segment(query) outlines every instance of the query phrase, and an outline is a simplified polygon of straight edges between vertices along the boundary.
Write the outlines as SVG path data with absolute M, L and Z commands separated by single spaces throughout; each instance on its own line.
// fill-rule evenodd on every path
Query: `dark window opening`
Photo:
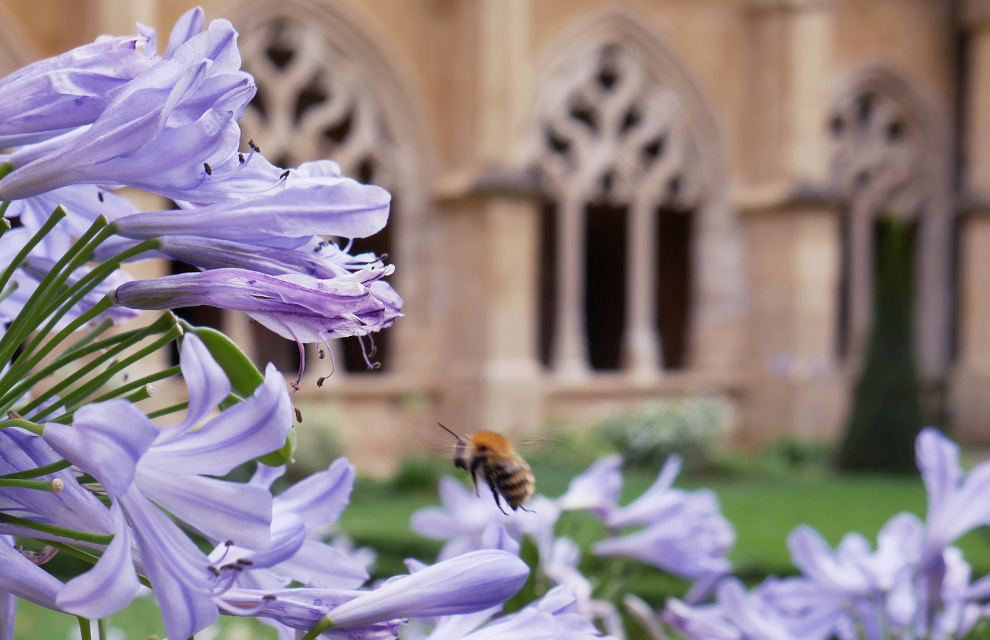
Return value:
M 621 343 L 625 326 L 626 310 L 627 229 L 628 225 L 627 207 L 594 202 L 586 208 L 585 279 L 585 302 L 584 311 L 589 360 L 592 368 L 598 370 L 618 370 L 621 362 Z
M 689 211 L 664 208 L 659 210 L 656 227 L 657 233 L 657 287 L 656 298 L 657 324 L 662 350 L 662 367 L 668 370 L 680 370 L 687 367 L 689 357 L 691 294 L 693 276 L 692 269 L 692 257 L 695 215 Z
M 852 241 L 851 232 L 852 226 L 849 210 L 843 210 L 839 219 L 839 251 L 838 296 L 837 305 L 835 356 L 841 363 L 849 357 L 851 322 L 851 247 Z
M 549 368 L 552 361 L 553 337 L 556 324 L 557 279 L 556 275 L 557 263 L 557 245 L 558 223 L 557 209 L 553 202 L 547 202 L 542 206 L 540 225 L 538 303 L 539 322 L 538 329 L 538 354 L 542 363 Z

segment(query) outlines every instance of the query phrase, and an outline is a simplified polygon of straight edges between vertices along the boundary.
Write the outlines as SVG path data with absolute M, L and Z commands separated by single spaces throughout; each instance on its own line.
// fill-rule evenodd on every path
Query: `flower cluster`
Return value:
M 544 626 L 527 626 L 527 633 L 505 637 L 593 638 L 599 633 L 589 620 L 599 620 L 613 638 L 624 638 L 620 613 L 610 601 L 593 597 L 596 585 L 580 571 L 581 551 L 574 539 L 555 535 L 556 526 L 565 511 L 589 512 L 605 526 L 611 535 L 593 545 L 592 552 L 599 557 L 619 556 L 638 560 L 693 582 L 689 599 L 704 598 L 731 567 L 726 557 L 734 541 L 734 531 L 721 514 L 715 496 L 709 491 L 684 492 L 671 486 L 681 467 L 681 459 L 674 455 L 667 462 L 652 487 L 627 506 L 617 505 L 622 483 L 622 457 L 615 455 L 599 460 L 584 473 L 574 478 L 565 494 L 556 499 L 537 495 L 529 506 L 530 512 L 519 512 L 507 517 L 490 499 L 478 497 L 452 477 L 442 478 L 439 491 L 444 507 L 428 507 L 413 514 L 412 528 L 422 535 L 447 541 L 439 554 L 440 559 L 455 558 L 478 549 L 499 548 L 518 553 L 523 538 L 533 540 L 538 556 L 537 575 L 554 587 L 539 601 L 568 602 L 565 610 L 584 626 L 559 627 L 560 621 L 545 620 Z M 488 616 L 467 621 L 437 621 L 429 638 L 463 638 L 499 637 L 489 634 L 518 617 L 530 615 L 538 605 L 531 606 L 474 631 Z M 458 628 L 460 636 L 449 629 Z
M 815 530 L 802 525 L 789 536 L 788 545 L 795 565 L 803 574 L 795 578 L 769 579 L 748 592 L 737 579 L 727 579 L 718 585 L 716 602 L 693 607 L 672 599 L 662 617 L 690 638 L 738 640 L 796 640 L 914 638 L 946 639 L 967 637 L 976 622 L 990 614 L 986 603 L 990 597 L 990 578 L 970 583 L 970 568 L 957 548 L 948 545 L 974 527 L 990 524 L 990 463 L 982 463 L 965 476 L 960 468 L 958 447 L 931 427 L 917 436 L 916 457 L 928 495 L 927 524 L 908 512 L 893 517 L 880 531 L 875 551 L 859 534 L 848 534 L 833 551 Z
M 71 306 L 74 314 L 107 298 L 111 304 L 102 312 L 126 317 L 138 310 L 206 305 L 243 311 L 276 333 L 300 344 L 371 333 L 390 325 L 399 314 L 402 301 L 382 279 L 393 270 L 371 255 L 352 256 L 323 237 L 356 238 L 378 233 L 387 223 L 390 197 L 386 190 L 343 177 L 337 164 L 324 160 L 287 170 L 270 164 L 252 141 L 242 153 L 238 121 L 255 92 L 253 77 L 241 70 L 236 31 L 227 20 L 215 20 L 205 30 L 202 10 L 187 12 L 174 27 L 165 54 L 158 56 L 154 30 L 126 38 L 103 39 L 26 67 L 0 81 L 4 119 L 0 129 L 0 145 L 12 149 L 0 158 L 0 201 L 6 201 L 5 214 L 17 227 L 3 238 L 0 251 L 15 268 L 16 295 L 4 300 L 2 315 L 9 321 L 77 238 L 88 238 L 84 255 L 110 264 L 163 255 L 198 267 L 201 272 L 135 281 L 121 271 L 95 278 L 87 298 Z M 110 190 L 122 186 L 136 187 L 172 200 L 180 209 L 142 212 Z M 75 264 L 69 280 L 82 278 L 90 267 Z M 34 236 L 40 239 L 24 257 L 16 254 Z M 59 206 L 69 213 L 64 220 L 52 220 Z
M 253 77 L 241 70 L 235 29 L 223 19 L 206 26 L 202 9 L 181 16 L 160 56 L 154 30 L 123 38 L 106 38 L 26 67 L 0 81 L 0 200 L 6 234 L 0 234 L 0 363 L 0 489 L 0 639 L 12 638 L 18 597 L 85 620 L 104 618 L 131 604 L 143 584 L 153 590 L 168 638 L 189 638 L 224 615 L 256 617 L 278 629 L 280 638 L 395 639 L 409 618 L 488 612 L 520 590 L 530 570 L 515 555 L 499 549 L 476 550 L 368 588 L 365 563 L 321 539 L 348 503 L 355 470 L 344 458 L 275 495 L 271 487 L 293 455 L 293 406 L 285 378 L 271 364 L 262 373 L 228 338 L 215 330 L 191 326 L 167 312 L 134 329 L 110 328 L 145 311 L 204 305 L 246 312 L 270 330 L 299 344 L 368 334 L 389 326 L 400 314 L 402 300 L 383 279 L 393 271 L 372 254 L 352 255 L 325 237 L 349 239 L 375 234 L 388 222 L 389 193 L 344 177 L 334 163 L 324 160 L 285 170 L 266 161 L 253 141 L 242 151 L 238 120 L 255 91 Z M 158 257 L 184 261 L 200 271 L 137 281 L 125 271 L 126 262 Z M 155 381 L 181 376 L 189 401 L 149 412 L 145 407 Z M 178 340 L 180 364 L 131 380 L 131 365 Z M 114 189 L 136 187 L 171 200 L 179 209 L 141 212 Z M 90 568 L 64 580 L 45 567 L 57 553 L 80 557 Z

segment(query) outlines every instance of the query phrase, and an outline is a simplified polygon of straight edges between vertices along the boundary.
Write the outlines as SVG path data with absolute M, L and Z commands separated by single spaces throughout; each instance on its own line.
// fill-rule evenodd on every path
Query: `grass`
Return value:
M 834 476 L 817 467 L 793 472 L 767 464 L 740 470 L 736 465 L 709 476 L 687 474 L 674 485 L 687 491 L 708 487 L 718 496 L 723 512 L 738 532 L 731 559 L 738 575 L 751 584 L 769 575 L 794 574 L 786 542 L 789 533 L 801 523 L 814 527 L 834 546 L 851 530 L 860 533 L 874 546 L 878 531 L 891 516 L 907 510 L 923 518 L 926 506 L 925 490 L 918 476 Z M 443 474 L 464 475 L 438 460 L 410 460 L 395 478 L 386 482 L 359 478 L 339 525 L 360 546 L 369 546 L 380 552 L 375 577 L 384 577 L 406 572 L 402 560 L 411 556 L 428 562 L 434 559 L 442 543 L 417 536 L 409 527 L 410 516 L 418 509 L 439 505 L 435 484 Z M 660 604 L 667 595 L 683 595 L 687 583 L 635 562 L 597 559 L 587 554 L 587 575 L 599 577 L 599 582 L 636 593 L 649 602 Z M 578 456 L 546 455 L 532 459 L 539 492 L 555 498 L 565 492 L 572 477 L 584 469 L 589 461 Z M 17 637 L 69 638 L 69 629 L 76 626 L 75 620 L 22 603 Z M 134 631 L 126 636 L 144 638 L 151 634 L 164 635 L 153 602 L 143 601 L 112 618 L 110 625 Z M 990 538 L 986 530 L 976 530 L 957 543 L 972 566 L 974 578 L 990 573 Z M 570 536 L 584 546 L 605 535 L 602 525 L 586 514 L 565 514 L 558 526 L 558 534 Z M 253 621 L 226 618 L 216 636 L 210 630 L 196 636 L 201 640 L 213 637 L 228 639 L 273 638 L 269 629 Z M 623 503 L 635 498 L 653 483 L 657 471 L 628 469 L 624 472 Z

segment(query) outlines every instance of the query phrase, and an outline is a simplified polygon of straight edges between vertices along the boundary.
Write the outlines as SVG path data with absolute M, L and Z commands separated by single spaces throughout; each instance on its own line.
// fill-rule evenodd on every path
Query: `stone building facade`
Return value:
M 739 411 L 738 442 L 763 443 L 785 434 L 828 440 L 840 430 L 870 325 L 878 216 L 891 214 L 912 224 L 916 350 L 929 410 L 970 441 L 990 441 L 990 291 L 978 274 L 990 266 L 990 0 L 203 0 L 208 19 L 227 17 L 240 29 L 244 66 L 254 74 L 260 91 L 241 124 L 271 160 L 284 166 L 331 156 L 349 175 L 390 188 L 395 200 L 389 229 L 354 246 L 388 254 L 398 267 L 392 282 L 406 300 L 405 317 L 378 340 L 380 370 L 367 372 L 358 344 L 335 344 L 335 372 L 320 389 L 314 382 L 331 368 L 313 354 L 297 403 L 304 412 L 302 456 L 338 442 L 367 470 L 384 470 L 403 452 L 420 449 L 435 420 L 467 429 L 536 430 L 550 422 L 584 426 L 611 412 L 659 397 L 705 394 L 729 398 Z M 0 71 L 90 40 L 100 33 L 128 34 L 138 20 L 164 32 L 189 3 L 175 0 L 1 0 L 0 5 Z M 291 349 L 233 314 L 213 318 L 257 355 L 294 370 Z

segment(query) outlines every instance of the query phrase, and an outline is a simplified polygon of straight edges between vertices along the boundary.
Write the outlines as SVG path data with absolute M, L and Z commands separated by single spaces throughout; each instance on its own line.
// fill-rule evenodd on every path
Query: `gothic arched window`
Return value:
M 949 267 L 951 221 L 945 189 L 944 169 L 947 158 L 940 136 L 939 119 L 899 75 L 881 67 L 870 67 L 852 76 L 832 108 L 828 125 L 831 144 L 831 178 L 845 202 L 840 225 L 840 281 L 836 344 L 839 359 L 859 358 L 872 321 L 872 293 L 877 271 L 877 250 L 887 229 L 886 219 L 894 218 L 908 224 L 908 259 L 911 269 L 916 339 L 924 373 L 935 376 L 946 361 L 949 343 L 948 319 L 951 281 Z
M 588 49 L 561 68 L 545 89 L 538 121 L 540 144 L 536 157 L 548 194 L 542 223 L 540 355 L 546 365 L 561 373 L 577 373 L 588 369 L 651 372 L 684 368 L 690 365 L 696 219 L 701 191 L 697 154 L 685 124 L 683 106 L 676 91 L 660 82 L 637 54 L 616 41 Z

